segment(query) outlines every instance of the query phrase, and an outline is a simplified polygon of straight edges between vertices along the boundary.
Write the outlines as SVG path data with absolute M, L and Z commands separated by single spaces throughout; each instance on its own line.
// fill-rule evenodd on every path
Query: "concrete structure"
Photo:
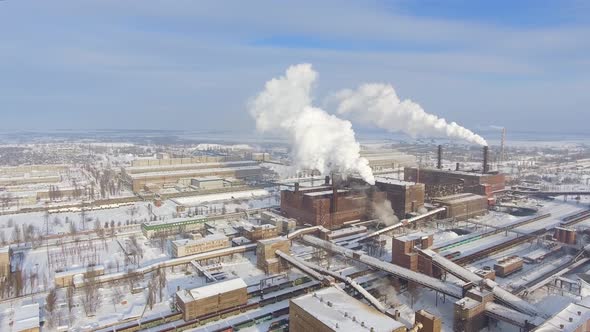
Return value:
M 4 281 L 9 275 L 11 270 L 10 265 L 11 251 L 9 246 L 3 246 L 5 247 L 0 247 L 0 281 Z
M 209 251 L 231 247 L 230 239 L 226 236 L 222 234 L 213 234 L 208 236 L 195 239 L 184 239 L 173 241 L 171 242 L 172 246 L 171 245 L 172 253 L 173 257 L 182 257 Z
M 256 251 L 257 263 L 257 267 L 264 271 L 267 274 L 277 274 L 281 271 L 287 269 L 289 265 L 284 261 L 279 259 L 275 252 L 279 250 L 285 253 L 290 253 L 290 241 L 284 237 L 277 237 L 277 238 L 261 240 L 257 243 Z
M 420 232 L 414 233 L 394 238 L 392 242 L 392 263 L 403 267 L 413 271 L 422 273 L 436 278 L 440 277 L 441 273 L 440 269 L 433 265 L 432 261 L 426 257 L 417 253 L 414 249 L 414 247 L 418 247 L 422 249 L 430 248 L 433 244 L 433 235 Z
M 340 189 L 333 186 L 325 186 L 301 188 L 296 183 L 295 190 L 283 190 L 281 193 L 281 212 L 288 217 L 297 219 L 300 224 L 308 224 L 316 226 L 322 226 L 329 229 L 336 229 L 342 227 L 343 223 L 348 221 L 368 219 L 372 217 L 372 203 L 382 203 L 385 199 L 385 193 L 376 191 L 373 187 L 367 191 L 357 191 L 350 189 Z
M 40 321 L 39 316 L 40 314 L 39 303 L 32 303 L 34 304 L 23 305 L 14 310 L 13 323 L 9 331 L 20 332 L 40 332 Z
M 286 234 L 295 230 L 296 226 L 296 220 L 292 218 L 288 218 L 281 215 L 277 213 L 270 211 L 261 211 L 260 214 L 260 221 L 265 224 L 272 224 L 277 228 L 278 232 L 282 234 Z
M 222 188 L 225 186 L 225 182 L 223 178 L 212 176 L 208 176 L 210 177 L 203 177 L 191 179 L 191 185 L 192 185 L 200 189 L 217 189 Z
M 66 287 L 74 284 L 74 280 L 77 275 L 80 275 L 84 278 L 89 278 L 99 276 L 104 274 L 104 266 L 100 265 L 96 266 L 77 268 L 65 271 L 55 273 L 54 278 L 54 282 L 57 287 Z
M 375 185 L 381 191 L 385 192 L 387 199 L 391 202 L 394 212 L 398 218 L 402 219 L 406 218 L 409 213 L 417 212 L 419 208 L 424 207 L 424 202 L 425 188 L 424 184 L 412 182 L 403 181 L 395 179 L 381 177 L 377 177 Z
M 247 285 L 241 278 L 227 280 L 188 290 L 182 290 L 176 293 L 176 306 L 183 314 L 183 319 L 187 321 L 215 312 L 230 308 L 237 307 L 246 304 L 248 300 Z
M 535 329 L 532 331 L 537 332 L 556 332 L 560 331 L 579 332 L 585 332 L 590 330 L 590 298 L 586 298 L 576 303 L 572 303 L 546 321 Z
M 289 305 L 289 332 L 325 332 L 356 331 L 389 332 L 399 332 L 406 331 L 406 327 L 401 323 L 360 301 L 350 296 L 340 289 L 336 287 L 328 287 L 300 297 L 290 300 Z
M 517 256 L 510 256 L 502 259 L 498 260 L 496 264 L 494 264 L 494 270 L 496 275 L 501 277 L 505 277 L 513 273 L 522 269 L 523 267 L 523 259 Z
M 203 229 L 206 222 L 207 222 L 207 218 L 174 218 L 165 220 L 146 222 L 141 224 L 141 229 L 144 236 L 150 238 L 161 235 L 164 236 L 182 233 L 188 233 L 194 231 Z
M 424 310 L 420 310 L 415 313 L 415 325 L 420 324 L 422 325 L 422 328 L 418 329 L 421 332 L 440 332 L 442 327 L 442 322 L 441 318 L 434 315 Z
M 457 220 L 466 220 L 473 217 L 483 215 L 488 212 L 488 201 L 485 196 L 482 196 L 469 193 L 462 193 L 460 194 L 456 194 L 440 197 L 433 198 L 432 202 L 446 208 L 446 218 L 454 218 Z
M 278 229 L 276 226 L 269 224 L 264 224 L 260 225 L 244 225 L 242 229 L 242 236 L 252 241 L 256 241 L 264 239 L 273 238 L 278 235 Z

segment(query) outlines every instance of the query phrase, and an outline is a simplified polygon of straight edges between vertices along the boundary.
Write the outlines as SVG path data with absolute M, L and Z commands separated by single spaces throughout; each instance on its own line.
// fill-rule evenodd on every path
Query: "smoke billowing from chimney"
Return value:
M 400 221 L 395 214 L 390 200 L 385 200 L 385 201 L 378 203 L 373 202 L 372 204 L 374 216 L 378 218 L 382 224 L 386 227 L 391 226 Z
M 374 125 L 392 132 L 402 132 L 414 137 L 445 137 L 463 140 L 472 143 L 486 146 L 487 142 L 480 136 L 454 122 L 448 123 L 446 120 L 425 112 L 420 105 L 410 100 L 400 100 L 392 86 L 388 84 L 364 84 L 355 90 L 343 90 L 336 94 L 335 98 L 339 102 L 338 113 L 349 117 L 354 121 Z
M 264 89 L 249 105 L 250 114 L 255 118 L 257 129 L 262 132 L 272 132 L 288 138 L 292 147 L 293 160 L 296 167 L 303 168 L 316 169 L 324 174 L 328 172 L 357 173 L 368 183 L 374 184 L 374 177 L 366 159 L 360 156 L 360 145 L 356 140 L 350 121 L 343 120 L 320 109 L 312 106 L 311 90 L 318 76 L 310 64 L 300 64 L 288 68 L 285 75 L 267 82 Z

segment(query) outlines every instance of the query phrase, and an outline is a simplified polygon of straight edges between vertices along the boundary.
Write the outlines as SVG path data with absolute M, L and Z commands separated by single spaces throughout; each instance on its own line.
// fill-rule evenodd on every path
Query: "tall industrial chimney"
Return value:
M 437 162 L 437 169 L 442 169 L 442 145 L 438 145 Z
M 484 146 L 483 149 L 483 172 L 484 174 L 489 172 L 489 167 L 488 163 L 489 157 L 489 150 L 488 146 Z
M 338 191 L 337 187 L 333 182 L 332 187 L 332 192 L 333 190 L 332 199 L 332 204 L 331 209 L 332 207 L 332 213 L 336 213 L 338 210 Z

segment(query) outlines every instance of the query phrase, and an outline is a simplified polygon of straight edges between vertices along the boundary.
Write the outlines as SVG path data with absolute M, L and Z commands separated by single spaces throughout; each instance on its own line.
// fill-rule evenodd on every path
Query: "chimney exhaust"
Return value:
M 438 145 L 437 162 L 437 169 L 442 169 L 442 155 L 443 151 L 442 145 Z
M 483 149 L 483 172 L 484 174 L 489 172 L 489 167 L 488 163 L 489 157 L 489 150 L 488 146 L 484 146 Z

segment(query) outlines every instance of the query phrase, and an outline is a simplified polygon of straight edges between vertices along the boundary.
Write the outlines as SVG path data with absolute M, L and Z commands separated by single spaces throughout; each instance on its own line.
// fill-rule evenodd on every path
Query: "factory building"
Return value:
M 223 178 L 214 176 L 207 176 L 209 177 L 205 177 L 195 178 L 191 179 L 191 185 L 199 189 L 206 190 L 223 188 L 225 185 L 225 181 Z
M 375 185 L 379 190 L 386 193 L 386 198 L 391 202 L 394 212 L 398 218 L 402 219 L 406 218 L 409 213 L 414 213 L 424 206 L 425 185 L 421 183 L 417 183 L 382 177 L 377 177 Z
M 419 254 L 414 249 L 414 247 L 418 247 L 424 249 L 430 248 L 433 244 L 433 235 L 420 232 L 414 233 L 394 238 L 392 242 L 392 263 L 404 267 L 413 271 L 418 272 L 435 277 L 440 277 L 441 273 L 440 269 L 433 265 L 432 261 L 429 258 Z
M 285 253 L 289 253 L 290 249 L 290 241 L 285 237 L 278 237 L 276 238 L 260 240 L 257 244 L 256 252 L 257 262 L 257 267 L 262 270 L 267 274 L 278 274 L 279 272 L 288 268 L 288 266 L 286 262 L 278 258 L 275 251 L 279 250 Z
M 276 226 L 269 224 L 264 224 L 260 225 L 244 225 L 242 229 L 242 236 L 246 238 L 251 241 L 256 241 L 276 237 L 278 234 L 278 229 Z
M 203 229 L 204 225 L 207 221 L 207 218 L 175 218 L 171 219 L 147 222 L 141 224 L 141 228 L 143 235 L 147 238 L 152 238 L 156 236 L 163 235 L 165 236 L 182 233 L 186 233 Z
M 488 159 L 488 149 L 484 146 L 484 154 L 482 171 L 476 172 L 462 171 L 457 168 L 454 170 L 446 170 L 442 169 L 442 147 L 439 145 L 437 168 L 433 169 L 425 168 L 408 167 L 404 169 L 404 180 L 413 182 L 417 182 L 425 184 L 425 195 L 430 198 L 465 192 L 485 196 L 493 202 L 494 194 L 505 189 L 505 175 L 491 172 L 489 172 Z
M 194 239 L 186 239 L 176 240 L 171 242 L 172 246 L 171 248 L 173 257 L 182 257 L 214 250 L 216 250 L 230 247 L 231 243 L 228 237 L 222 234 L 212 234 L 205 237 Z
M 384 202 L 386 194 L 375 190 L 372 187 L 365 191 L 357 190 L 346 188 L 341 189 L 336 186 L 325 185 L 316 187 L 301 188 L 296 184 L 294 190 L 283 190 L 281 193 L 281 212 L 288 217 L 297 219 L 300 224 L 306 224 L 320 226 L 330 229 L 336 229 L 342 227 L 343 223 L 350 221 L 370 219 L 372 214 L 372 207 L 373 203 L 380 203 Z
M 258 177 L 261 173 L 261 169 L 256 161 L 241 161 L 213 162 L 195 163 L 190 157 L 187 163 L 182 162 L 174 163 L 170 161 L 186 159 L 175 159 L 167 159 L 157 160 L 159 163 L 150 163 L 146 166 L 134 166 L 122 169 L 122 173 L 124 177 L 131 185 L 133 191 L 138 192 L 146 189 L 153 190 L 167 186 L 172 186 L 182 182 L 189 184 L 193 184 L 192 179 L 197 178 L 203 179 L 209 177 L 225 178 L 228 177 L 240 179 Z M 196 184 L 200 184 L 199 179 Z M 208 186 L 204 182 L 203 186 Z
M 362 331 L 383 332 L 405 332 L 407 328 L 403 324 L 360 301 L 352 297 L 342 290 L 334 286 L 326 288 L 302 296 L 289 301 L 289 332 L 312 332 Z
M 212 313 L 246 304 L 248 300 L 247 285 L 241 278 L 227 280 L 188 290 L 181 290 L 176 293 L 176 305 L 179 311 L 183 312 L 183 319 L 187 321 Z
M 418 330 L 421 332 L 440 332 L 442 328 L 442 322 L 441 318 L 434 315 L 424 310 L 420 310 L 415 313 L 415 326 L 421 325 L 422 327 Z
M 261 223 L 274 225 L 277 229 L 278 233 L 282 234 L 286 234 L 296 229 L 296 220 L 292 218 L 287 218 L 279 214 L 272 211 L 262 211 L 260 214 L 260 219 Z
M 584 332 L 590 330 L 590 301 L 587 297 L 578 302 L 570 304 L 532 331 L 537 332 L 569 331 L 574 332 Z
M 446 207 L 446 218 L 453 218 L 457 220 L 466 220 L 474 217 L 483 215 L 488 212 L 488 199 L 484 196 L 477 195 L 469 193 L 462 193 L 433 198 L 432 202 L 438 205 Z
M 184 158 L 172 158 L 166 153 L 160 153 L 160 158 L 150 158 L 136 159 L 132 161 L 132 167 L 163 166 L 185 164 L 210 163 L 219 163 L 231 161 L 229 156 L 212 156 L 206 155 Z

